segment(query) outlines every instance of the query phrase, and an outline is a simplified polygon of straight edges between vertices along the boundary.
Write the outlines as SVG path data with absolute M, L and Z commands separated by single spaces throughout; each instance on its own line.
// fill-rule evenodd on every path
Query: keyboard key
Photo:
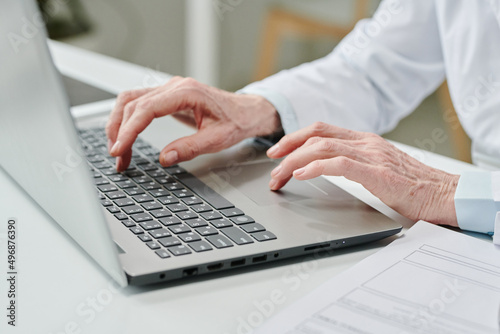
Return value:
M 222 229 L 221 232 L 224 234 L 235 243 L 239 245 L 253 243 L 253 241 L 251 237 L 239 228 L 235 226 L 231 227 L 230 227 Z
M 124 190 L 127 194 L 131 196 L 143 194 L 145 193 L 143 189 L 142 188 L 134 187 L 132 188 L 124 189 Z
M 128 215 L 124 214 L 126 213 L 119 212 L 115 214 L 114 213 L 115 218 L 117 218 L 119 220 L 124 220 L 128 219 Z
M 154 210 L 162 208 L 162 205 L 155 201 L 151 201 L 153 202 L 147 202 L 141 203 L 141 205 L 144 209 L 149 211 L 150 210 Z
M 140 234 L 142 235 L 138 235 L 138 237 L 141 241 L 145 242 L 148 242 L 153 240 L 151 236 L 148 234 Z
M 204 236 L 206 236 L 218 234 L 218 230 L 211 226 L 207 226 L 203 227 L 195 228 L 195 231 L 201 235 Z
M 152 196 L 157 197 L 167 196 L 171 194 L 165 189 L 157 189 L 149 192 Z
M 161 238 L 157 240 L 159 243 L 165 247 L 169 247 L 179 245 L 182 243 L 176 238 L 174 237 L 167 237 L 165 238 Z
M 158 201 L 164 205 L 180 203 L 178 199 L 174 197 L 169 195 L 170 196 L 166 196 L 158 198 L 157 199 Z
M 136 165 L 146 164 L 150 163 L 149 160 L 146 159 L 141 157 L 137 157 L 139 158 L 133 159 L 133 163 L 134 161 Z
M 114 206 L 111 206 L 106 208 L 109 212 L 114 214 L 115 213 L 120 212 L 120 209 Z
M 228 220 L 223 218 L 222 219 L 212 220 L 210 222 L 214 227 L 219 228 L 224 228 L 229 227 L 234 225 Z
M 229 208 L 234 207 L 234 205 L 226 199 L 217 193 L 193 175 L 188 173 L 175 175 L 180 181 L 184 184 L 217 210 Z
M 204 204 L 200 204 L 191 206 L 191 209 L 196 212 L 199 213 L 205 212 L 212 211 L 212 209 L 208 204 L 202 203 Z M 184 198 L 183 201 L 185 200 Z
M 116 183 L 116 185 L 122 189 L 125 189 L 135 187 L 135 183 L 130 180 L 124 180 L 126 181 L 121 181 Z
M 192 253 L 191 252 L 187 246 L 183 245 L 181 245 L 177 246 L 169 247 L 168 249 L 173 255 L 177 256 L 184 255 Z
M 194 251 L 199 252 L 208 251 L 214 249 L 205 241 L 195 241 L 197 242 L 192 242 L 188 244 Z
M 168 226 L 168 228 L 171 232 L 175 234 L 179 234 L 184 233 L 191 232 L 191 230 L 187 225 L 183 224 L 180 224 L 176 225 Z
M 107 179 L 103 178 L 100 175 L 99 177 L 94 179 L 94 182 L 96 186 L 105 185 L 105 184 L 109 184 L 109 181 Z
M 158 219 L 163 225 L 168 226 L 180 224 L 183 222 L 178 218 L 176 217 L 168 217 L 166 218 L 162 218 Z
M 108 161 L 104 161 L 102 162 L 94 163 L 93 166 L 98 169 L 103 169 L 112 168 L 112 165 L 107 162 Z
M 148 164 L 142 164 L 138 166 L 138 167 L 144 171 L 148 171 L 157 170 L 157 167 L 154 165 L 150 163 L 146 163 Z
M 125 207 L 122 209 L 126 214 L 131 215 L 138 213 L 141 213 L 145 211 L 141 208 L 141 207 L 137 205 L 132 205 L 134 206 L 129 206 Z
M 143 234 L 144 232 L 140 227 L 136 226 L 129 229 L 132 233 L 133 233 L 137 235 L 139 234 Z
M 125 193 L 124 193 L 121 191 L 112 191 L 114 192 L 110 192 L 106 193 L 106 195 L 109 199 L 114 200 L 126 197 Z
M 138 195 L 132 196 L 134 200 L 138 202 L 138 203 L 149 202 L 153 201 L 153 199 L 150 195 L 146 194 L 140 194 L 142 195 Z
M 136 178 L 140 177 L 144 175 L 145 174 L 140 171 L 135 169 L 131 169 L 133 170 L 128 170 L 124 172 L 124 174 L 131 178 L 135 179 Z
M 153 170 L 147 171 L 147 173 L 150 177 L 157 178 L 161 177 L 166 176 L 165 172 L 164 171 L 159 169 L 157 169 Z M 156 169 L 156 166 L 155 167 Z
M 197 214 L 193 212 L 188 210 L 189 211 L 185 211 L 177 213 L 176 212 L 176 216 L 183 220 L 194 219 L 194 218 L 198 218 L 198 216 Z
M 161 224 L 155 221 L 144 221 L 146 222 L 141 222 L 139 225 L 145 230 L 151 230 L 158 229 L 162 227 Z
M 195 196 L 191 196 L 191 197 L 182 198 L 181 201 L 185 204 L 189 206 L 195 205 L 203 203 L 199 198 Z M 207 210 L 209 210 L 208 208 Z
M 157 249 L 161 248 L 160 244 L 155 241 L 149 241 L 151 242 L 147 242 L 146 244 L 149 248 L 153 249 Z
M 233 245 L 230 240 L 223 236 L 219 234 L 217 235 L 207 236 L 206 239 L 209 242 L 214 246 L 219 249 L 221 248 L 232 247 Z
M 138 222 L 142 222 L 152 220 L 153 218 L 147 213 L 137 213 L 139 214 L 135 214 L 131 215 L 131 217 L 134 221 Z
M 265 228 L 260 224 L 256 223 L 252 223 L 250 224 L 246 224 L 241 226 L 241 229 L 248 233 L 252 233 L 256 232 L 265 231 Z
M 175 213 L 177 212 L 186 211 L 188 210 L 188 207 L 183 204 L 178 203 L 176 204 L 172 204 L 166 205 L 169 210 Z
M 121 223 L 128 228 L 136 226 L 136 224 L 135 223 L 128 219 L 126 220 L 122 220 Z
M 178 183 L 176 182 L 172 182 L 174 183 L 169 183 L 163 186 L 170 191 L 174 191 L 184 189 L 184 187 Z
M 149 233 L 153 238 L 157 239 L 166 237 L 171 236 L 170 232 L 163 228 L 158 228 L 160 229 L 154 229 L 156 230 L 149 231 Z
M 165 175 L 158 177 L 155 178 L 156 181 L 161 184 L 165 184 L 174 183 L 175 181 L 176 180 L 172 177 L 165 174 Z
M 155 218 L 159 218 L 168 217 L 172 216 L 172 214 L 169 210 L 162 208 L 161 209 L 150 211 L 150 215 L 151 213 Z
M 173 191 L 172 192 L 175 196 L 179 198 L 190 197 L 194 195 L 192 192 L 186 189 L 182 189 Z
M 114 168 L 110 168 L 108 169 L 101 170 L 102 173 L 107 176 L 119 174 L 118 173 Z
M 226 217 L 232 217 L 237 216 L 244 215 L 243 211 L 239 209 L 235 208 L 229 208 L 231 209 L 226 209 L 219 211 Z
M 238 216 L 230 219 L 231 221 L 237 225 L 239 225 L 253 223 L 255 222 L 254 219 L 246 215 L 242 215 L 244 216 Z
M 210 212 L 200 213 L 200 216 L 204 218 L 206 220 L 210 220 L 219 219 L 223 217 L 217 212 L 213 211 L 212 211 Z
M 97 187 L 100 191 L 105 193 L 106 192 L 116 191 L 117 190 L 116 186 L 115 186 L 111 184 L 106 184 Z
M 105 200 L 101 200 L 101 204 L 106 207 L 113 205 L 113 202 L 107 199 L 103 199 Z
M 134 177 L 133 180 L 138 184 L 140 184 L 150 182 L 152 181 L 152 179 L 148 177 L 143 175 L 143 176 Z
M 161 185 L 158 183 L 154 181 L 150 181 L 152 182 L 148 182 L 140 184 L 142 188 L 148 191 L 157 189 L 161 188 Z
M 133 205 L 136 203 L 131 199 L 129 198 L 120 198 L 122 199 L 115 200 L 114 203 L 119 207 L 123 207 Z
M 277 239 L 277 237 L 272 233 L 268 231 L 264 231 L 260 232 L 253 233 L 250 235 L 256 239 L 256 240 L 260 241 L 264 241 Z
M 167 250 L 163 249 L 159 249 L 161 250 L 156 250 L 155 252 L 159 257 L 163 259 L 171 257 L 170 256 L 170 255 Z
M 179 234 L 178 237 L 183 241 L 187 243 L 195 241 L 197 241 L 201 240 L 201 239 L 199 235 L 194 233 L 195 232 L 191 232 L 187 233 Z
M 187 173 L 187 171 L 183 168 L 179 166 L 175 167 L 171 167 L 165 168 L 165 171 L 171 175 L 176 175 L 184 173 Z
M 190 219 L 185 221 L 185 223 L 191 227 L 191 228 L 207 226 L 208 225 L 206 221 L 200 218 L 195 218 L 197 219 Z

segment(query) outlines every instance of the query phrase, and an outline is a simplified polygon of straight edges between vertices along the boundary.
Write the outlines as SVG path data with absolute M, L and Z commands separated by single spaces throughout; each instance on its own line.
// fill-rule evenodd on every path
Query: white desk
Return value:
M 3 234 L 8 217 L 15 217 L 18 222 L 18 265 L 19 269 L 18 294 L 18 327 L 14 329 L 6 324 L 6 319 L 3 314 L 0 326 L 0 333 L 93 333 L 211 333 L 218 334 L 249 333 L 248 329 L 257 325 L 270 316 L 307 293 L 326 280 L 362 260 L 393 240 L 389 238 L 379 242 L 338 251 L 336 255 L 312 261 L 302 259 L 288 260 L 281 263 L 262 266 L 257 270 L 251 269 L 199 279 L 189 284 L 160 285 L 145 287 L 128 287 L 116 290 L 110 278 L 89 258 L 79 248 L 8 176 L 0 171 L 0 220 Z M 145 85 L 158 84 L 168 79 L 167 75 L 54 42 L 51 47 L 58 67 L 66 74 L 114 92 Z M 412 223 L 384 205 L 360 186 L 341 178 L 331 178 L 335 183 L 402 223 L 406 228 Z M 475 167 L 451 159 L 401 146 L 429 164 L 455 173 Z M 144 138 L 161 147 L 161 129 L 169 119 L 156 121 L 144 132 Z M 6 268 L 6 243 L 4 234 L 0 247 L 1 268 Z M 2 288 L 0 300 L 2 310 L 6 305 L 6 294 Z M 275 294 L 282 294 L 279 303 L 273 303 L 270 297 Z

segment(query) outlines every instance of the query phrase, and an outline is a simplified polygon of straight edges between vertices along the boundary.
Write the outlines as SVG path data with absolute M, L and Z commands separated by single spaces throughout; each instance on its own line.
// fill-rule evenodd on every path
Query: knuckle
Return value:
M 319 121 L 312 124 L 312 129 L 313 133 L 322 133 L 327 129 L 329 125 L 326 123 Z
M 318 143 L 323 139 L 320 137 L 314 136 L 316 137 L 311 137 L 306 140 L 305 144 L 308 145 L 313 145 Z
M 126 119 L 130 117 L 133 113 L 135 111 L 136 103 L 130 103 L 130 102 L 126 104 L 124 108 L 124 118 Z
M 200 83 L 196 80 L 195 79 L 190 77 L 185 77 L 187 78 L 183 78 L 180 82 L 183 86 L 190 87 L 196 87 L 200 85 Z
M 352 160 L 344 156 L 341 156 L 337 158 L 337 163 L 340 169 L 343 170 L 351 170 L 352 168 Z
M 189 160 L 199 155 L 200 153 L 200 148 L 198 144 L 195 140 L 189 139 L 187 139 L 185 143 L 183 152 L 185 156 L 184 158 Z
M 133 92 L 131 91 L 124 91 L 119 94 L 117 98 L 117 104 L 125 104 L 131 100 L 133 99 Z
M 146 111 L 152 109 L 154 104 L 153 105 L 153 101 L 150 99 L 146 99 L 137 103 L 135 110 Z
M 317 160 L 316 160 L 310 163 L 310 168 L 318 174 L 324 174 L 324 165 L 321 161 Z
M 322 138 L 318 143 L 318 150 L 324 152 L 331 152 L 334 148 L 334 143 L 330 140 Z

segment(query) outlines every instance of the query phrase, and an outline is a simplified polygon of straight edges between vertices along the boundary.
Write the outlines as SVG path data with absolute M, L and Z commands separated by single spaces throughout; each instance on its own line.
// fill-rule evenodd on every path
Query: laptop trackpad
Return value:
M 299 181 L 292 178 L 280 191 L 273 191 L 269 190 L 270 172 L 278 165 L 272 161 L 265 161 L 263 162 L 253 162 L 234 166 L 230 169 L 222 168 L 216 168 L 211 170 L 216 174 L 225 182 L 227 182 L 257 204 L 261 206 L 274 205 L 285 202 L 293 202 L 306 199 L 315 198 L 330 198 L 337 193 L 341 193 L 341 190 L 324 179 L 319 178 L 309 181 Z

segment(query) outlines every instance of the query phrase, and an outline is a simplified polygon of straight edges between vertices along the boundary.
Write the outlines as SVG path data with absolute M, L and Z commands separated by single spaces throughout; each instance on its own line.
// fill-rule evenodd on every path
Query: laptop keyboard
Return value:
M 258 242 L 263 242 L 276 239 L 275 235 L 206 185 L 179 165 L 168 167 L 161 166 L 158 160 L 160 152 L 138 137 L 133 147 L 132 163 L 126 171 L 118 173 L 114 165 L 115 158 L 109 156 L 107 152 L 107 141 L 104 129 L 100 128 L 79 130 L 83 147 L 94 178 L 101 204 L 125 227 L 161 258 L 166 259 L 172 257 L 236 246 L 242 246 Z

